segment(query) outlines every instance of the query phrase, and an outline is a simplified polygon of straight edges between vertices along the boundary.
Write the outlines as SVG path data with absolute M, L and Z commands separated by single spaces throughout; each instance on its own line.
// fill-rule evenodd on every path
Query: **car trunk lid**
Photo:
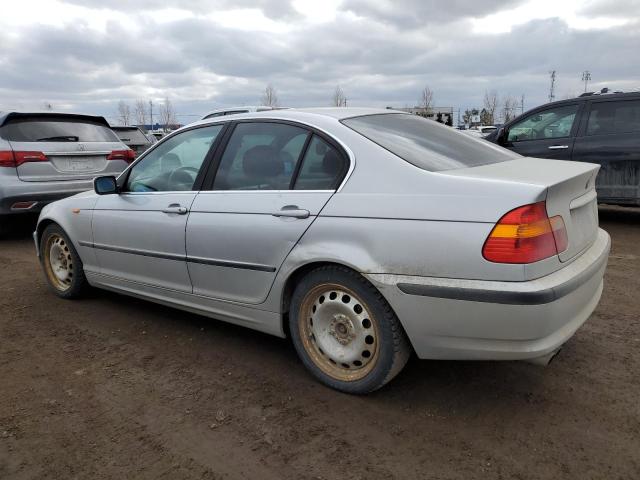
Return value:
M 124 150 L 124 146 L 118 143 L 110 142 L 75 143 L 69 142 L 10 142 L 13 151 L 42 152 L 46 157 L 48 161 L 31 161 L 23 163 L 17 166 L 17 175 L 23 181 L 30 181 L 34 182 L 64 180 L 74 180 L 89 179 L 106 170 L 108 166 L 107 156 L 114 150 Z
M 103 118 L 93 116 L 57 113 L 14 113 L 7 115 L 0 127 L 0 135 L 8 141 L 17 159 L 16 166 L 18 177 L 23 181 L 34 182 L 89 179 L 103 172 L 113 170 L 108 157 L 114 150 L 119 151 L 126 150 L 126 146 L 122 144 Z
M 475 177 L 490 180 L 503 181 L 545 187 L 547 192 L 545 200 L 548 217 L 561 216 L 567 229 L 568 247 L 558 255 L 561 262 L 569 261 L 590 246 L 596 240 L 598 224 L 597 198 L 595 188 L 595 179 L 599 169 L 598 165 L 588 163 L 524 157 L 510 161 L 446 172 L 448 174 Z M 532 203 L 543 199 L 531 199 Z

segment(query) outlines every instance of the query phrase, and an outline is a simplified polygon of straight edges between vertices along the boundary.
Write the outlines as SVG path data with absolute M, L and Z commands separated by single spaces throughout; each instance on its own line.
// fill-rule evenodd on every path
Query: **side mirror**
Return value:
M 500 145 L 504 145 L 506 143 L 507 135 L 507 131 L 505 128 L 501 127 L 498 131 L 496 137 L 496 143 Z
M 95 192 L 99 195 L 103 195 L 114 194 L 118 192 L 118 186 L 117 188 L 116 178 L 113 176 L 102 176 L 94 179 L 94 188 Z

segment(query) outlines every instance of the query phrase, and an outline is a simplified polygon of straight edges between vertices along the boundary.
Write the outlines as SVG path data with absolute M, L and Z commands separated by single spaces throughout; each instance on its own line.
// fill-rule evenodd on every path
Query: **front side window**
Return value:
M 419 168 L 429 171 L 439 171 L 457 169 L 501 162 L 519 158 L 519 155 L 485 141 L 470 137 L 432 120 L 428 120 L 416 115 L 391 113 L 369 115 L 344 119 L 342 123 L 394 154 Z
M 211 147 L 222 130 L 223 125 L 215 125 L 186 131 L 176 135 L 165 141 L 131 168 L 124 191 L 133 192 L 189 191 L 193 189 L 196 178 Z
M 568 105 L 570 106 L 557 107 L 533 114 L 518 122 L 512 125 L 509 129 L 507 138 L 508 142 L 515 142 L 531 140 L 540 140 L 567 137 L 570 136 L 579 106 L 577 105 Z
M 627 133 L 640 132 L 640 100 L 616 102 L 613 101 L 594 103 L 591 107 L 586 134 L 590 136 L 595 135 L 620 134 Z
M 344 157 L 332 146 L 316 135 L 314 135 L 305 154 L 301 168 L 295 183 L 294 189 L 299 190 L 332 190 L 336 188 L 338 183 L 343 176 L 347 167 Z
M 298 163 L 307 138 L 309 134 L 305 129 L 291 125 L 263 122 L 257 123 L 241 123 L 237 124 L 222 156 L 213 186 L 213 190 L 285 190 L 290 188 L 290 183 Z

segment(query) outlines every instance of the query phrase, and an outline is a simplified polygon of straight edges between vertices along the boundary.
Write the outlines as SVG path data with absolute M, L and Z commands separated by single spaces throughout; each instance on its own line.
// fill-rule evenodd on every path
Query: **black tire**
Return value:
M 289 316 L 289 327 L 294 346 L 305 367 L 320 381 L 331 388 L 350 394 L 366 394 L 381 388 L 401 371 L 409 359 L 412 349 L 405 333 L 397 317 L 388 303 L 376 288 L 361 275 L 347 268 L 338 266 L 322 266 L 308 273 L 296 286 L 291 300 Z M 348 355 L 353 355 L 363 344 L 358 343 L 360 335 L 366 335 L 366 343 L 370 338 L 375 351 L 371 353 L 366 350 L 362 352 L 363 358 L 347 357 L 345 352 L 349 349 Z M 335 308 L 348 310 L 345 314 L 336 312 Z M 329 324 L 328 332 L 331 337 L 327 336 L 327 320 Z M 322 294 L 324 288 L 328 293 Z
M 75 248 L 62 228 L 56 224 L 50 224 L 44 230 L 40 239 L 40 257 L 41 263 L 49 288 L 58 296 L 65 299 L 71 299 L 78 298 L 84 295 L 89 288 L 84 272 L 82 262 Z M 50 260 L 51 256 L 52 247 L 55 242 L 55 247 L 63 258 L 60 261 L 64 263 L 67 275 L 63 282 L 54 272 L 54 268 Z

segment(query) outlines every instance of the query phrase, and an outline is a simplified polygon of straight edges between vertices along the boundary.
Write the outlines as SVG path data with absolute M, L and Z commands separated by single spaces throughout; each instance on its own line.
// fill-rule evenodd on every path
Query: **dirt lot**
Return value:
M 28 225 L 0 244 L 0 478 L 74 478 L 339 479 L 414 478 L 445 479 L 502 478 L 640 479 L 640 210 L 602 208 L 601 222 L 614 238 L 603 299 L 593 316 L 548 369 L 520 363 L 411 361 L 403 374 L 381 391 L 366 397 L 343 396 L 318 384 L 305 372 L 288 342 L 179 311 L 101 291 L 78 303 L 59 300 L 47 291 L 33 252 Z

